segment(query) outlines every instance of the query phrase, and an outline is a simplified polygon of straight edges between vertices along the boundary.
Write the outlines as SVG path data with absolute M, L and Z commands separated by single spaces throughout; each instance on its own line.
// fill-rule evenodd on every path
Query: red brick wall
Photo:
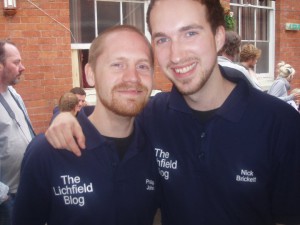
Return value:
M 69 31 L 54 20 L 57 20 L 69 29 L 69 0 L 17 0 L 17 14 L 12 17 L 4 17 L 0 11 L 0 39 L 4 39 L 9 38 L 16 43 L 21 53 L 23 64 L 26 69 L 22 77 L 22 81 L 18 84 L 15 87 L 24 99 L 26 105 L 36 133 L 44 132 L 49 125 L 49 121 L 52 115 L 52 111 L 62 93 L 69 90 L 72 86 L 71 61 L 70 38 Z M 0 3 L 0 10 L 3 10 L 3 0 Z M 42 8 L 48 15 L 41 11 Z M 36 6 L 41 8 L 40 10 Z
M 285 31 L 285 23 L 295 23 L 300 24 L 300 4 L 299 0 L 276 0 L 276 41 L 275 52 L 276 50 L 275 57 L 275 65 L 282 60 L 290 64 L 295 68 L 296 72 L 295 76 L 292 82 L 292 88 L 300 88 L 300 31 Z

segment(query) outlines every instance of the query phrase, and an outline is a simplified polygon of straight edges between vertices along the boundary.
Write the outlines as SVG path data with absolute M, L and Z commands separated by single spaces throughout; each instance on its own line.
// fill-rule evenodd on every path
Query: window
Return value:
M 274 74 L 274 62 L 275 54 L 274 50 L 275 46 L 275 2 L 268 0 L 261 1 L 257 0 L 231 0 L 230 7 L 232 12 L 234 12 L 234 16 L 236 20 L 236 26 L 235 31 L 239 33 L 242 38 L 242 44 L 249 43 L 253 44 L 257 47 L 262 50 L 262 54 L 256 66 L 256 73 L 262 77 L 269 82 L 272 82 Z
M 73 86 L 80 86 L 84 88 L 91 88 L 86 81 L 84 71 L 84 67 L 88 59 L 88 50 L 92 41 L 97 35 L 99 33 L 109 27 L 120 24 L 127 24 L 136 26 L 138 28 L 150 38 L 150 34 L 147 32 L 146 23 L 146 12 L 149 2 L 148 0 L 94 0 L 69 0 L 70 8 L 70 16 L 72 36 L 71 34 L 72 42 L 72 56 L 73 78 Z

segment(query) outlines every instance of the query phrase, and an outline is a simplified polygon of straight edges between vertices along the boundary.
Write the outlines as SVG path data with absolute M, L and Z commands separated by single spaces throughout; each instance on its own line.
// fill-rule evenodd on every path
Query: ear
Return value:
M 220 26 L 216 29 L 215 40 L 217 51 L 218 53 L 221 50 L 225 42 L 225 28 L 222 26 Z
M 88 86 L 94 86 L 95 84 L 95 76 L 90 64 L 88 62 L 85 66 L 85 71 L 87 83 L 90 85 Z

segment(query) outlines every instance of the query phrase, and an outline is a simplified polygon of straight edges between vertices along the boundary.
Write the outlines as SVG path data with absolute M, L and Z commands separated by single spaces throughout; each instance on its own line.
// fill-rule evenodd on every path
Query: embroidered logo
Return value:
M 85 199 L 84 194 L 87 193 L 92 193 L 93 191 L 93 184 L 91 183 L 87 184 L 85 183 L 81 183 L 81 178 L 78 176 L 72 177 L 68 175 L 62 175 L 60 177 L 62 181 L 62 186 L 53 187 L 53 191 L 55 196 L 62 196 L 64 201 L 65 205 L 76 205 L 81 206 L 81 207 L 85 205 Z
M 155 154 L 157 162 L 159 168 L 159 172 L 162 177 L 166 180 L 169 180 L 170 176 L 169 172 L 171 171 L 169 170 L 176 170 L 177 168 L 177 160 L 172 160 L 170 157 L 170 153 L 159 148 L 155 148 Z

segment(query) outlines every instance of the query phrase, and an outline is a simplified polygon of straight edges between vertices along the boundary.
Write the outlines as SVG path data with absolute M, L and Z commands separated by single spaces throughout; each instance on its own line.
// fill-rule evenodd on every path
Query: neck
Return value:
M 225 57 L 231 61 L 233 62 L 234 58 L 234 57 L 231 56 L 226 54 L 225 52 L 223 55 L 223 57 Z
M 191 95 L 185 95 L 184 98 L 187 103 L 192 109 L 200 111 L 207 111 L 219 108 L 225 101 L 235 86 L 235 84 L 229 81 L 223 77 L 219 69 L 218 65 L 216 65 L 209 79 L 203 87 L 197 92 Z
M 122 138 L 127 137 L 132 133 L 133 129 L 134 117 L 127 117 L 118 115 L 107 109 L 97 100 L 97 103 L 95 107 L 94 111 L 89 117 L 89 118 L 92 123 L 101 134 L 108 137 Z
M 0 85 L 0 93 L 3 93 L 7 91 L 8 87 L 7 85 L 1 84 Z
M 245 68 L 249 69 L 250 68 L 247 62 L 241 62 L 240 64 L 244 66 Z

